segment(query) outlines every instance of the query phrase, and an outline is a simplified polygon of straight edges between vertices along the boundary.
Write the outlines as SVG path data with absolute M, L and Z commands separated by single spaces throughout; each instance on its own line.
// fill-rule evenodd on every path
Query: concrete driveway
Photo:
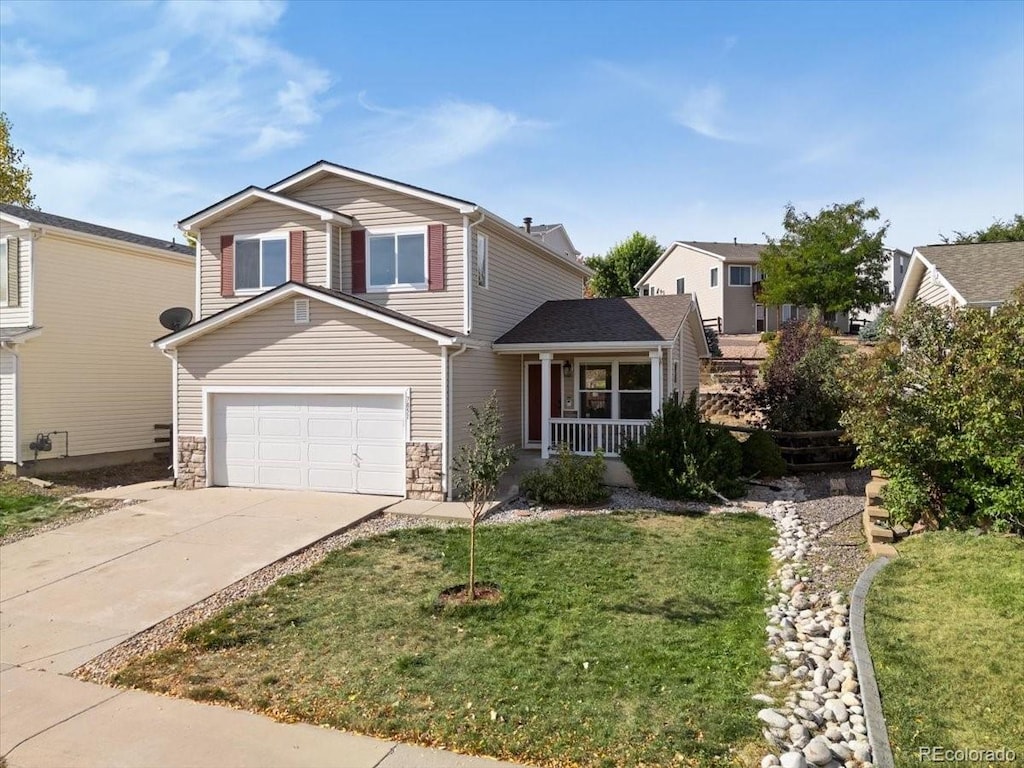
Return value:
M 327 493 L 215 488 L 188 492 L 169 490 L 155 499 L 6 545 L 0 551 L 0 662 L 30 668 L 66 673 L 138 632 L 182 610 L 260 568 L 397 502 L 395 498 Z

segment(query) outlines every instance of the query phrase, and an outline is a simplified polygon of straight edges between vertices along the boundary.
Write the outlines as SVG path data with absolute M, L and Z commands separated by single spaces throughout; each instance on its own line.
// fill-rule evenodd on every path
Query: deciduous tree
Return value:
M 664 250 L 655 238 L 636 231 L 626 240 L 615 245 L 603 256 L 591 256 L 584 262 L 595 272 L 589 283 L 590 293 L 596 297 L 611 297 L 632 296 L 636 294 L 635 285 L 650 268 Z
M 891 299 L 884 275 L 887 263 L 882 243 L 889 225 L 886 221 L 875 231 L 868 230 L 868 223 L 880 220 L 878 208 L 865 208 L 863 199 L 847 204 L 834 204 L 823 209 L 815 216 L 797 211 L 792 204 L 786 206 L 783 222 L 785 233 L 780 239 L 768 238 L 768 245 L 762 252 L 760 264 L 764 275 L 761 302 L 773 305 L 789 304 L 818 308 L 821 313 L 832 311 L 866 310 Z
M 970 243 L 981 243 L 1015 241 L 1024 241 L 1024 215 L 1016 214 L 1010 222 L 997 219 L 988 227 L 969 233 L 954 231 L 952 236 L 939 235 L 943 242 L 959 244 Z
M 6 114 L 0 111 L 0 203 L 16 204 L 25 207 L 34 207 L 35 199 L 30 187 L 32 176 L 31 170 L 25 164 L 23 158 L 23 151 L 13 146 L 10 135 L 11 129 L 11 124 Z

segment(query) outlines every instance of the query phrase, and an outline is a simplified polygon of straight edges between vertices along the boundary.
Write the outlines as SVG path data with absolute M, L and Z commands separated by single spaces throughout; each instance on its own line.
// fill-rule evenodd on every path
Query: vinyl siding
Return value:
M 510 329 L 546 301 L 583 298 L 583 277 L 570 263 L 560 264 L 555 256 L 545 256 L 514 243 L 496 227 L 487 227 L 486 223 L 473 229 L 471 255 L 473 288 L 472 299 L 473 323 L 471 338 L 491 342 Z M 476 284 L 476 236 L 480 232 L 488 237 L 488 288 L 482 288 Z
M 463 216 L 454 210 L 416 197 L 331 175 L 317 180 L 306 186 L 287 190 L 288 196 L 337 211 L 353 218 L 358 228 L 371 229 L 414 225 L 445 224 L 445 290 L 395 293 L 362 293 L 361 297 L 433 324 L 459 331 L 463 325 L 463 258 L 462 254 Z M 339 235 L 341 275 L 341 290 L 352 293 L 351 254 L 351 236 L 349 228 L 342 228 Z
M 933 280 L 926 271 L 917 290 L 916 298 L 923 303 L 943 307 L 948 306 L 953 300 L 952 295 L 938 279 Z
M 201 317 L 204 318 L 235 305 L 254 295 L 250 293 L 228 297 L 221 296 L 221 269 L 220 240 L 222 235 L 240 236 L 292 231 L 300 229 L 306 231 L 305 254 L 305 282 L 326 287 L 327 267 L 325 223 L 316 218 L 272 202 L 260 200 L 201 229 Z
M 15 444 L 16 446 L 15 425 L 16 401 L 16 369 L 17 361 L 13 353 L 6 351 L 0 351 L 0 462 L 16 462 Z
M 0 325 L 7 327 L 24 327 L 33 324 L 31 301 L 32 297 L 31 283 L 32 253 L 33 241 L 26 235 L 16 236 L 17 228 L 8 222 L 0 222 L 0 239 L 5 239 L 11 237 L 18 237 L 19 281 L 19 302 L 17 307 L 0 306 Z
M 696 329 L 697 321 L 695 317 L 689 317 L 680 332 L 676 352 L 676 358 L 679 363 L 679 393 L 681 399 L 685 399 L 693 391 L 699 389 L 700 349 L 696 336 Z M 703 334 L 702 328 L 699 332 Z
M 724 263 L 715 258 L 680 245 L 675 245 L 670 250 L 664 261 L 646 283 L 659 293 L 676 294 L 676 278 L 683 277 L 685 281 L 685 292 L 692 295 L 698 302 L 703 317 L 710 320 L 722 316 L 723 302 L 723 284 L 725 277 Z M 713 289 L 710 284 L 710 270 L 716 266 L 719 270 L 719 285 Z
M 158 322 L 159 313 L 167 307 L 190 304 L 195 291 L 192 260 L 151 256 L 144 250 L 118 244 L 102 245 L 50 232 L 35 242 L 35 323 L 43 328 L 40 335 L 19 346 L 19 436 L 22 459 L 32 458 L 27 446 L 38 432 L 68 430 L 71 456 L 154 448 L 154 424 L 171 422 L 171 388 L 170 361 L 149 344 L 167 331 Z M 54 451 L 44 457 L 57 458 L 64 449 L 62 438 L 54 436 Z
M 441 441 L 442 427 L 440 347 L 433 340 L 316 300 L 310 301 L 310 324 L 295 325 L 293 300 L 290 296 L 262 310 L 181 346 L 178 351 L 179 371 L 179 435 L 203 435 L 202 410 L 202 386 L 316 386 L 411 387 L 412 441 Z
M 482 406 L 492 391 L 496 392 L 503 419 L 503 428 L 502 440 L 504 444 L 520 444 L 522 440 L 523 410 L 523 369 L 519 355 L 500 356 L 487 349 L 469 349 L 451 360 L 452 436 L 453 440 L 452 457 L 456 455 L 459 445 L 465 444 L 469 438 L 467 426 L 472 416 L 469 406 Z

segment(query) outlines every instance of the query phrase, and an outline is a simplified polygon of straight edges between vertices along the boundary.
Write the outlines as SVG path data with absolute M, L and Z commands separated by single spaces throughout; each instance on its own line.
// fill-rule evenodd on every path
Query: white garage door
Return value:
M 405 494 L 405 412 L 403 395 L 214 394 L 213 398 L 213 485 L 316 490 L 393 495 Z

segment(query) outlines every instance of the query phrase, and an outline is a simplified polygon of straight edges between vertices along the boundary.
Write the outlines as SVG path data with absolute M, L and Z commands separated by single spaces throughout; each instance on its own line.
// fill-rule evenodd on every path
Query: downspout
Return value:
M 179 478 L 179 458 L 178 435 L 178 363 L 176 350 L 169 351 L 161 349 L 160 352 L 172 361 L 172 418 L 171 445 L 173 474 L 176 484 Z
M 442 453 L 442 491 L 447 501 L 451 501 L 453 497 L 454 485 L 450 482 L 451 472 L 451 454 L 450 445 L 452 438 L 453 412 L 453 401 L 452 394 L 454 390 L 453 382 L 449 381 L 452 369 L 451 360 L 467 351 L 467 345 L 461 344 L 459 349 L 449 354 L 449 347 L 442 347 L 442 398 L 445 414 L 443 428 Z
M 18 429 L 18 418 L 20 402 L 20 359 L 14 344 L 6 345 L 4 345 L 13 357 L 14 361 L 14 401 L 12 425 L 14 446 L 14 462 L 16 466 L 22 466 L 20 455 L 20 437 Z
M 325 286 L 328 289 L 333 289 L 333 266 L 334 262 L 333 247 L 333 224 L 328 220 L 325 224 L 326 247 L 327 255 L 327 270 Z
M 195 236 L 196 237 L 195 254 L 195 317 L 197 321 L 202 319 L 201 300 L 201 232 L 197 232 Z
M 463 311 L 464 317 L 463 334 L 469 336 L 472 331 L 472 291 L 475 282 L 473 278 L 472 245 L 472 228 L 483 222 L 486 216 L 481 210 L 478 219 L 474 222 L 470 223 L 468 215 L 463 214 L 463 278 L 464 282 L 463 299 Z

